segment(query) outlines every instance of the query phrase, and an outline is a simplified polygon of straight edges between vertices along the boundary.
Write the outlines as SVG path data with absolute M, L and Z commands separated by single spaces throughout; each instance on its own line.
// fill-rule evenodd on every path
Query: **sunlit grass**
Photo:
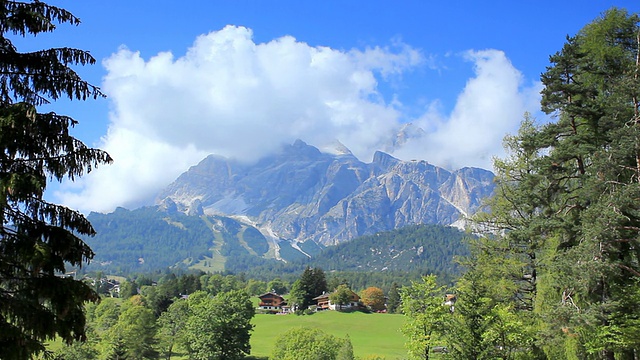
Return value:
M 259 358 L 269 356 L 279 335 L 294 327 L 302 326 L 320 329 L 330 334 L 343 338 L 348 334 L 352 343 L 355 355 L 361 357 L 368 355 L 378 355 L 387 359 L 406 359 L 406 351 L 404 347 L 405 339 L 401 333 L 400 329 L 404 321 L 403 315 L 389 314 L 367 314 L 359 312 L 345 313 L 333 311 L 326 311 L 312 315 L 299 316 L 295 315 L 269 315 L 257 314 L 252 321 L 255 327 L 251 337 L 251 344 L 252 348 L 251 355 Z

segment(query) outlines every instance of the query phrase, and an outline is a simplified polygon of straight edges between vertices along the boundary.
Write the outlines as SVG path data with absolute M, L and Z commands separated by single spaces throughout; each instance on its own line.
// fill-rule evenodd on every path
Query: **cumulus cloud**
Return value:
M 435 164 L 452 169 L 469 166 L 491 169 L 493 156 L 503 156 L 502 139 L 507 134 L 516 132 L 525 111 L 536 113 L 539 106 L 541 84 L 537 83 L 526 86 L 524 77 L 511 63 L 503 51 L 496 50 L 485 50 L 481 51 L 469 51 L 463 56 L 474 65 L 475 76 L 469 80 L 457 99 L 456 105 L 450 114 L 444 114 L 437 101 L 430 104 L 421 118 L 416 120 L 415 124 L 426 130 L 426 135 L 410 141 L 394 155 L 406 159 L 425 159 Z
M 359 50 L 342 51 L 324 47 L 312 47 L 289 36 L 258 44 L 253 41 L 251 30 L 243 27 L 228 26 L 219 31 L 200 36 L 183 57 L 176 58 L 169 52 L 160 53 L 145 61 L 138 52 L 123 48 L 104 61 L 107 72 L 103 85 L 112 106 L 109 129 L 99 145 L 114 157 L 114 164 L 100 168 L 72 185 L 63 186 L 56 194 L 60 202 L 82 210 L 108 211 L 117 206 L 134 206 L 144 201 L 206 155 L 214 153 L 250 161 L 298 138 L 312 144 L 324 144 L 338 138 L 358 156 L 366 158 L 384 135 L 388 135 L 396 125 L 400 115 L 394 106 L 386 104 L 377 90 L 379 77 L 391 78 L 421 64 L 425 60 L 420 51 L 397 42 L 389 48 L 375 47 Z
M 112 154 L 115 164 L 102 167 L 72 184 L 66 184 L 55 194 L 59 202 L 82 211 L 111 211 L 117 206 L 134 207 L 145 203 L 181 173 L 211 153 L 251 161 L 299 138 L 318 147 L 338 139 L 363 161 L 369 161 L 372 155 L 400 126 L 402 104 L 396 99 L 387 104 L 379 92 L 379 81 L 397 80 L 406 72 L 419 66 L 433 67 L 433 60 L 410 46 L 396 41 L 391 46 L 343 51 L 325 47 L 314 47 L 288 36 L 258 44 L 253 41 L 251 29 L 229 26 L 221 30 L 198 37 L 184 56 L 177 58 L 167 51 L 144 60 L 138 52 L 122 48 L 103 62 L 107 72 L 103 85 L 111 103 L 109 130 L 98 146 Z M 470 51 L 463 56 L 475 67 L 475 76 L 466 83 L 451 114 L 444 113 L 434 101 L 415 122 L 426 131 L 426 135 L 408 143 L 393 154 L 404 159 L 425 159 L 435 164 L 449 167 L 470 166 L 490 167 L 490 157 L 500 151 L 502 137 L 515 129 L 535 91 L 523 87 L 523 77 L 500 50 Z

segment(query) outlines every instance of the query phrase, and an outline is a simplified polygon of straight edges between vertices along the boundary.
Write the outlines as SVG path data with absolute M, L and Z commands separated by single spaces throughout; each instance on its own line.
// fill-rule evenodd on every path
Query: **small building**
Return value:
M 258 307 L 258 309 L 264 310 L 268 310 L 281 312 L 284 308 L 288 308 L 286 300 L 281 296 L 273 292 L 269 292 L 258 296 L 260 300 Z
M 455 304 L 457 300 L 457 296 L 454 294 L 446 294 L 445 299 L 445 301 L 443 305 L 448 306 L 449 306 L 449 310 L 452 314 L 453 313 L 455 308 Z
M 360 298 L 355 292 L 351 291 L 350 299 L 348 303 L 343 305 L 333 304 L 330 299 L 331 294 L 325 293 L 317 297 L 313 298 L 317 304 L 317 310 L 334 310 L 338 309 L 343 310 L 348 310 L 357 309 L 361 307 Z

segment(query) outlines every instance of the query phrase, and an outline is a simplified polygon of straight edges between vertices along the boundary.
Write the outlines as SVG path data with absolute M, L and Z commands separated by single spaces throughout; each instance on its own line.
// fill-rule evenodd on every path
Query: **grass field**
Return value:
M 278 336 L 291 328 L 303 326 L 321 329 L 330 334 L 343 338 L 348 334 L 352 343 L 355 355 L 361 357 L 368 355 L 378 355 L 390 360 L 406 358 L 406 351 L 404 347 L 405 339 L 399 330 L 404 321 L 403 315 L 389 314 L 367 314 L 359 312 L 345 313 L 333 311 L 326 311 L 310 315 L 300 316 L 292 315 L 269 315 L 257 314 L 252 322 L 255 326 L 251 336 L 251 355 L 256 358 L 265 358 L 269 355 Z
M 294 327 L 308 327 L 321 329 L 327 333 L 343 338 L 348 334 L 352 343 L 356 357 L 363 357 L 369 355 L 376 355 L 388 360 L 406 359 L 406 351 L 404 347 L 405 339 L 399 330 L 404 322 L 404 316 L 395 314 L 367 314 L 359 312 L 345 313 L 334 311 L 325 311 L 316 314 L 300 316 L 294 315 L 276 315 L 256 314 L 251 322 L 256 326 L 251 334 L 251 355 L 247 360 L 266 360 L 271 353 L 276 340 L 281 334 Z M 63 345 L 60 340 L 48 342 L 48 349 L 53 352 Z M 179 352 L 171 358 L 177 360 L 188 360 L 187 354 Z

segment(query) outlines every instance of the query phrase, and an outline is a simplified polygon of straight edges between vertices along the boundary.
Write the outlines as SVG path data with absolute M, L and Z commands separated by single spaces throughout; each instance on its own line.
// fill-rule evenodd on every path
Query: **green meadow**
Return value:
M 389 360 L 406 358 L 406 351 L 404 347 L 405 339 L 400 331 L 404 319 L 404 315 L 354 312 L 348 313 L 333 311 L 327 311 L 309 315 L 298 316 L 293 314 L 287 315 L 275 315 L 257 314 L 252 321 L 255 326 L 251 336 L 251 355 L 258 360 L 269 356 L 277 339 L 281 334 L 294 327 L 306 327 L 317 328 L 341 338 L 349 335 L 356 357 L 363 357 L 369 355 L 377 355 Z
M 380 314 L 374 313 L 325 311 L 309 315 L 298 316 L 293 314 L 285 315 L 278 315 L 256 314 L 252 320 L 255 327 L 251 334 L 251 356 L 247 359 L 260 360 L 266 360 L 271 353 L 277 338 L 283 333 L 294 327 L 308 327 L 320 329 L 327 333 L 343 338 L 348 334 L 353 346 L 355 357 L 362 358 L 373 355 L 389 360 L 406 359 L 407 353 L 404 347 L 405 339 L 400 331 L 405 316 L 397 314 Z M 60 340 L 48 342 L 48 351 L 55 351 L 64 346 Z M 177 351 L 171 359 L 184 360 L 188 359 L 188 355 L 180 349 L 173 349 Z

